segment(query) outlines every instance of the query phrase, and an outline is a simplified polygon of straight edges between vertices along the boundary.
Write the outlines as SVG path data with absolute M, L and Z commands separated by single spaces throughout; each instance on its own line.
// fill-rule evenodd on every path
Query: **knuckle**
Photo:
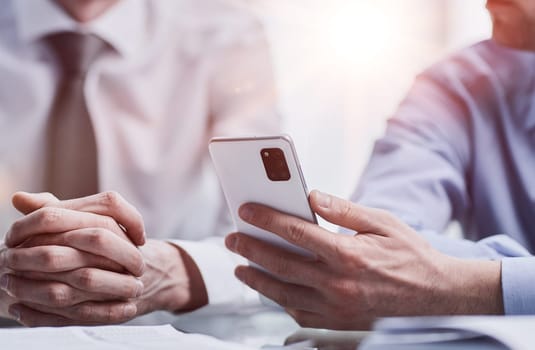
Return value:
M 114 305 L 98 306 L 91 303 L 85 303 L 87 304 L 82 304 L 77 307 L 76 312 L 77 317 L 82 320 L 103 323 L 109 324 L 112 323 L 119 323 L 125 321 L 128 317 L 126 306 L 122 305 Z
M 92 306 L 87 304 L 82 304 L 76 308 L 76 313 L 79 319 L 89 321 L 94 319 L 94 310 Z
M 343 218 L 347 218 L 351 217 L 353 211 L 353 207 L 351 202 L 347 201 L 343 200 L 345 201 L 341 201 L 338 208 L 339 215 Z
M 46 248 L 42 250 L 41 255 L 41 260 L 44 268 L 51 271 L 55 271 L 59 269 L 61 269 L 64 264 L 64 255 L 51 249 Z
M 78 284 L 84 289 L 86 289 L 91 290 L 96 288 L 97 280 L 97 279 L 94 272 L 90 269 L 83 269 L 79 271 L 78 276 Z
M 60 221 L 62 218 L 62 210 L 58 208 L 52 207 L 45 207 L 39 210 L 39 220 L 43 225 L 48 226 L 53 225 Z
M 331 282 L 330 287 L 331 292 L 333 293 L 335 297 L 334 300 L 347 300 L 347 298 L 353 298 L 359 295 L 359 287 L 352 282 L 344 279 Z
M 117 310 L 117 308 L 109 307 L 105 310 L 105 321 L 108 323 L 114 323 L 120 320 L 120 316 L 122 313 L 122 312 Z M 122 309 L 122 307 L 119 307 L 118 309 Z
M 106 243 L 107 240 L 105 235 L 102 229 L 96 228 L 87 233 L 87 237 L 88 243 L 93 247 L 105 247 L 107 242 Z
M 128 319 L 132 318 L 135 314 L 136 311 L 137 313 L 137 308 L 130 304 L 124 304 L 123 306 L 122 304 L 118 313 L 114 315 L 114 319 L 110 322 L 121 322 Z
M 68 305 L 70 300 L 70 296 L 67 287 L 57 285 L 55 286 L 51 286 L 47 288 L 46 293 L 46 298 L 49 303 L 54 306 L 59 307 L 64 307 Z
M 300 244 L 304 240 L 306 233 L 306 225 L 304 222 L 300 221 L 296 221 L 296 222 L 291 223 L 288 228 L 288 236 L 291 242 L 296 244 Z
M 114 322 L 117 317 L 117 313 L 116 311 L 117 307 L 110 306 L 106 306 L 103 310 L 102 314 L 102 318 L 105 323 L 110 323 Z
M 23 223 L 23 219 L 18 219 L 12 224 L 10 229 L 11 233 L 11 235 L 16 236 L 21 232 L 24 225 Z
M 110 306 L 105 308 L 104 310 L 103 317 L 105 322 L 108 323 L 117 323 L 122 321 L 126 319 L 126 306 L 124 305 L 118 305 L 114 306 Z
M 355 255 L 356 250 L 352 245 L 354 244 L 352 237 L 349 239 L 345 239 L 345 237 L 341 237 L 333 235 L 330 238 L 330 244 L 333 248 L 334 253 L 337 258 L 345 265 L 354 264 L 359 264 L 360 260 L 356 254 Z
M 122 205 L 123 199 L 121 195 L 118 192 L 114 191 L 107 191 L 102 194 L 102 203 L 110 209 L 114 210 L 118 208 Z

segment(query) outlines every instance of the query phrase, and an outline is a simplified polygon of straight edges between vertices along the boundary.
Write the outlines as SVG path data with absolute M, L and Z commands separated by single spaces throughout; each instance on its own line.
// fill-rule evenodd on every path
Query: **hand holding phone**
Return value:
M 308 192 L 293 143 L 290 137 L 286 135 L 279 135 L 266 137 L 226 138 L 215 138 L 211 140 L 209 147 L 210 153 L 233 219 L 239 232 L 245 233 L 297 253 L 309 256 L 310 252 L 292 245 L 274 234 L 251 225 L 241 220 L 238 214 L 240 206 L 249 202 L 262 204 L 311 222 L 317 223 L 316 217 L 309 205 L 308 198 Z

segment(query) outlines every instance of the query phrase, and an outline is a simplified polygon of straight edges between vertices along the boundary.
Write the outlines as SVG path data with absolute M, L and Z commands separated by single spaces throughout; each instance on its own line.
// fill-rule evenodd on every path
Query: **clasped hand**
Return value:
M 85 325 L 121 323 L 156 308 L 157 298 L 152 297 L 157 287 L 170 274 L 155 261 L 162 251 L 179 256 L 177 249 L 166 243 L 149 240 L 145 247 L 145 232 L 142 218 L 137 210 L 116 193 L 108 192 L 98 195 L 66 201 L 60 201 L 50 194 L 37 194 L 17 193 L 13 198 L 13 205 L 25 215 L 11 226 L 0 249 L 0 316 L 13 318 L 27 326 Z

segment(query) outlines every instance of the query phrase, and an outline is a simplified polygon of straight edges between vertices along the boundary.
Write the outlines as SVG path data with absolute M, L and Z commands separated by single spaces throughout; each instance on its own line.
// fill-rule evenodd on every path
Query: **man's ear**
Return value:
M 26 215 L 49 204 L 60 201 L 54 196 L 50 193 L 45 192 L 43 193 L 34 193 L 20 192 L 16 192 L 12 197 L 12 203 L 15 208 L 22 213 Z

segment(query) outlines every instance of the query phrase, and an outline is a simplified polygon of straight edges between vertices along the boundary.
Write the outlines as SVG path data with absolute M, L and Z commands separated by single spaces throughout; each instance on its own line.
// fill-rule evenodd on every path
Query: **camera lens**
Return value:
M 279 148 L 269 148 L 265 149 L 262 149 L 260 153 L 266 173 L 267 177 L 272 181 L 288 181 L 291 177 L 290 173 L 284 154 L 283 150 Z

